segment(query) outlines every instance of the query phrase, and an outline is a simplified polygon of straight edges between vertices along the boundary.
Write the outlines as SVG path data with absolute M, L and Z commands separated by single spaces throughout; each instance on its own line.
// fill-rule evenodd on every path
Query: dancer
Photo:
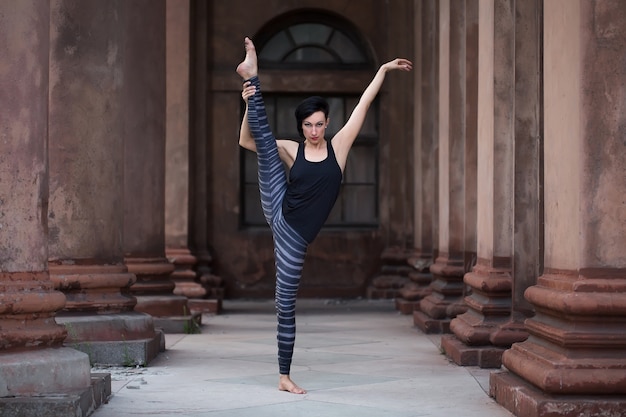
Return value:
M 259 182 L 262 210 L 273 234 L 276 271 L 276 283 L 275 298 L 278 324 L 277 329 L 279 373 L 279 390 L 300 394 L 307 393 L 290 379 L 290 369 L 295 339 L 295 310 L 296 298 L 307 247 L 314 240 L 331 211 L 338 195 L 348 153 L 364 122 L 367 111 L 380 89 L 387 72 L 395 69 L 410 71 L 413 65 L 409 60 L 398 58 L 382 65 L 371 82 L 365 90 L 347 122 L 331 140 L 326 140 L 325 133 L 329 120 L 329 105 L 322 97 L 309 97 L 299 104 L 295 111 L 297 128 L 304 141 L 299 143 L 292 140 L 277 140 L 270 130 L 261 93 L 258 75 L 256 50 L 252 41 L 247 36 L 244 41 L 246 56 L 237 68 L 237 72 L 244 80 L 242 97 L 247 104 L 241 127 L 239 142 L 240 146 L 257 153 Z M 288 181 L 283 163 L 287 166 L 289 177 Z

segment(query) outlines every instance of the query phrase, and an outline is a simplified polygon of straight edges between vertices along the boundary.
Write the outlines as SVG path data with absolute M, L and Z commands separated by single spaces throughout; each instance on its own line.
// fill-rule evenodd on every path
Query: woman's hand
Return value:
M 406 59 L 402 58 L 397 58 L 384 64 L 381 66 L 387 71 L 392 70 L 396 70 L 411 71 L 413 66 L 412 62 Z
M 246 81 L 243 85 L 242 96 L 243 100 L 247 105 L 249 97 L 253 96 L 256 90 L 255 86 L 250 84 L 252 83 L 248 81 Z

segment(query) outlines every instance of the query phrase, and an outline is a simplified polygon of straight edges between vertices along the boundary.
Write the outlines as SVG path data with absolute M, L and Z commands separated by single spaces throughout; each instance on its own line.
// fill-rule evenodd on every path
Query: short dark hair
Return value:
M 302 127 L 303 120 L 315 113 L 321 110 L 324 114 L 326 119 L 328 119 L 329 111 L 329 105 L 327 101 L 323 98 L 318 96 L 312 96 L 303 100 L 296 108 L 294 113 L 296 118 L 297 128 L 301 138 L 304 138 L 304 135 Z

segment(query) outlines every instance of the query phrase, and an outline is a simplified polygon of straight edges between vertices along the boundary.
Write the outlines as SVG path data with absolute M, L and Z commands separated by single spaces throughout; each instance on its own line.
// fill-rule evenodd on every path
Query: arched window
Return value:
M 349 36 L 340 29 L 324 23 L 314 23 L 297 23 L 277 32 L 263 45 L 259 55 L 261 65 L 265 64 L 270 67 L 274 64 L 304 64 L 318 68 L 326 66 L 365 66 L 369 63 L 364 50 Z
M 290 16 L 282 21 L 282 25 L 272 25 L 273 30 L 265 30 L 255 36 L 261 74 L 265 70 L 281 70 L 282 75 L 291 70 L 306 70 L 306 74 L 313 80 L 322 72 L 331 72 L 337 79 L 332 85 L 342 86 L 342 70 L 362 71 L 371 77 L 375 65 L 368 50 L 353 28 L 341 18 L 309 11 Z M 333 210 L 323 229 L 369 228 L 378 226 L 378 107 L 375 101 L 369 111 L 365 123 L 350 152 L 344 173 L 341 192 Z M 346 93 L 340 90 L 302 93 L 294 91 L 276 93 L 264 91 L 264 98 L 270 126 L 277 138 L 299 140 L 293 111 L 300 101 L 311 95 L 322 95 L 330 104 L 330 122 L 325 139 L 330 139 L 346 122 L 361 93 Z M 242 227 L 266 226 L 259 201 L 256 154 L 242 149 Z

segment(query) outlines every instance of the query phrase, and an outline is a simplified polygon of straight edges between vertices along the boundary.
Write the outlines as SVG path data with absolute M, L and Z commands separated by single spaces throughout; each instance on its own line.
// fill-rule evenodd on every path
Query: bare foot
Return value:
M 257 57 L 255 47 L 251 39 L 246 37 L 244 41 L 246 55 L 243 61 L 237 67 L 236 71 L 245 81 L 257 75 L 258 74 L 257 63 Z
M 289 375 L 284 375 L 280 374 L 279 381 L 278 389 L 281 391 L 285 391 L 296 394 L 306 394 L 306 391 L 297 385 L 290 379 Z

